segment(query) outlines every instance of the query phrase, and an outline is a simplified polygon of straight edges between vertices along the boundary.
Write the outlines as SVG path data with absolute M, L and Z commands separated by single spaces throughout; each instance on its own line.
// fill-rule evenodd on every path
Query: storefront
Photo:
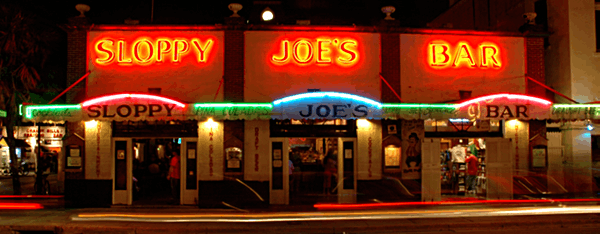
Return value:
M 513 176 L 541 163 L 538 153 L 532 161 L 531 142 L 545 138 L 545 123 L 538 127 L 540 120 L 572 120 L 569 116 L 554 114 L 557 109 L 527 82 L 526 75 L 544 68 L 531 59 L 544 51 L 532 49 L 541 38 L 502 33 L 440 30 L 410 30 L 397 33 L 362 27 L 290 27 L 240 28 L 226 25 L 185 27 L 95 26 L 85 31 L 86 59 L 80 66 L 87 76 L 85 94 L 77 103 L 58 106 L 25 106 L 24 120 L 33 122 L 62 121 L 66 126 L 61 167 L 65 174 L 65 196 L 87 206 L 120 204 L 133 205 L 165 202 L 171 189 L 165 177 L 174 151 L 181 155 L 179 192 L 180 204 L 214 207 L 283 204 L 348 203 L 383 201 L 443 200 L 442 195 L 459 196 L 468 189 L 458 183 L 445 184 L 444 174 L 455 173 L 442 167 L 441 153 L 458 145 L 479 142 L 476 146 L 482 173 L 479 197 L 489 199 L 511 198 L 513 194 Z
M 546 100 L 519 94 L 502 94 L 485 96 L 454 104 L 386 104 L 356 95 L 333 92 L 311 92 L 291 96 L 265 103 L 183 103 L 163 96 L 134 94 L 120 94 L 91 99 L 79 105 L 63 106 L 25 106 L 25 120 L 36 121 L 43 120 L 85 122 L 85 145 L 64 145 L 66 170 L 85 170 L 85 175 L 105 177 L 112 182 L 112 204 L 135 204 L 136 181 L 142 183 L 143 177 L 136 177 L 135 167 L 147 160 L 155 160 L 145 154 L 156 146 L 157 152 L 179 150 L 181 157 L 181 204 L 200 204 L 199 199 L 212 196 L 199 188 L 234 182 L 246 184 L 255 197 L 271 204 L 342 203 L 355 203 L 365 199 L 360 187 L 366 181 L 382 181 L 392 176 L 401 181 L 417 181 L 422 187 L 422 191 L 403 191 L 425 201 L 440 201 L 443 194 L 466 194 L 466 177 L 459 176 L 452 186 L 453 191 L 444 193 L 444 159 L 440 162 L 440 153 L 462 145 L 478 157 L 479 167 L 477 194 L 487 199 L 513 199 L 513 177 L 520 175 L 513 167 L 520 151 L 531 152 L 531 166 L 548 169 L 547 163 L 552 157 L 542 145 L 533 145 L 521 136 L 528 131 L 527 125 L 531 120 L 540 119 L 552 120 L 595 119 L 597 115 L 594 106 L 582 112 L 577 105 L 554 105 Z M 244 144 L 224 140 L 224 122 L 244 119 Z M 253 179 L 261 179 L 268 182 L 268 195 L 249 185 Z M 460 174 L 464 160 L 452 155 L 450 162 L 455 163 Z M 166 159 L 171 153 L 157 155 L 159 160 Z M 194 130 L 179 127 L 190 123 Z M 480 128 L 470 132 L 465 128 Z M 152 120 L 154 124 L 140 125 Z M 162 125 L 178 126 L 170 129 Z M 114 155 L 107 159 L 103 154 Z

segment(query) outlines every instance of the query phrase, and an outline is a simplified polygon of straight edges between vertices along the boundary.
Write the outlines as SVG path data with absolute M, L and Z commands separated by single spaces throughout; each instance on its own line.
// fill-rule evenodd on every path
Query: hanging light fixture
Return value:
M 589 131 L 591 131 L 595 129 L 595 128 L 591 121 L 590 120 L 586 120 L 586 129 Z
M 268 7 L 267 7 L 262 11 L 261 16 L 262 20 L 265 21 L 270 21 L 274 18 L 274 14 L 272 10 Z

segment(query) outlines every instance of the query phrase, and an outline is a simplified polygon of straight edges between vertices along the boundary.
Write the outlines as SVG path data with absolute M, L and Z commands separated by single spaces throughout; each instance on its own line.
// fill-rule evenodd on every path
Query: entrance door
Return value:
M 131 205 L 132 201 L 132 186 L 133 182 L 132 169 L 132 138 L 113 138 L 112 147 L 114 167 L 113 172 L 113 204 L 120 204 Z
M 269 175 L 270 175 L 270 204 L 289 204 L 289 170 L 285 170 L 289 168 L 289 146 L 288 138 L 271 138 L 270 149 L 271 154 Z
M 197 157 L 197 138 L 181 138 L 180 158 L 181 172 L 180 180 L 181 184 L 180 189 L 181 198 L 180 200 L 181 204 L 188 205 L 194 205 L 198 203 L 198 172 L 197 168 L 199 167 Z
M 356 203 L 357 172 L 356 167 L 357 161 L 356 148 L 357 146 L 355 138 L 338 138 L 338 160 L 339 164 L 338 169 L 338 182 L 336 186 L 337 190 L 338 198 L 338 203 Z
M 441 189 L 440 166 L 440 139 L 433 139 L 429 138 L 423 140 L 421 148 L 422 156 L 422 167 L 421 171 L 422 175 L 422 201 L 441 201 Z
M 513 199 L 513 158 L 515 157 L 514 150 L 511 139 L 503 138 L 496 138 L 492 139 L 486 139 L 486 154 L 487 200 L 498 200 Z

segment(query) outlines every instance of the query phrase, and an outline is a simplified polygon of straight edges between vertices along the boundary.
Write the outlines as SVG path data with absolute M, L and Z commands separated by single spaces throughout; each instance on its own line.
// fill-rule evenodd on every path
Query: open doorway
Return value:
M 466 197 L 478 199 L 479 198 L 483 199 L 486 195 L 486 146 L 485 139 L 481 138 L 460 138 L 446 139 L 442 138 L 440 142 L 441 174 L 441 188 L 442 196 L 446 199 L 462 199 Z
M 290 150 L 289 155 L 289 192 L 290 204 L 313 204 L 321 202 L 337 202 L 338 187 L 338 138 L 288 138 Z
M 180 138 L 132 138 L 133 148 L 133 166 L 132 170 L 133 174 L 133 205 L 160 205 L 179 204 L 178 201 L 181 195 L 179 194 L 180 188 L 173 185 L 169 179 L 170 174 L 180 174 L 180 171 L 170 171 L 173 156 L 175 152 L 180 154 Z M 181 168 L 181 164 L 177 161 L 175 168 Z

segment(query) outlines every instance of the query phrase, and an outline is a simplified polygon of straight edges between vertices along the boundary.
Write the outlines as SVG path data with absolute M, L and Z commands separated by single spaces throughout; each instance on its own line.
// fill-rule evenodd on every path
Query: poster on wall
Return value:
M 400 163 L 400 167 L 402 172 L 402 179 L 421 179 L 421 170 L 422 166 L 421 164 L 422 160 L 421 141 L 424 137 L 424 121 L 420 120 L 403 120 L 402 123 L 401 133 L 402 137 L 402 153 L 402 163 Z

